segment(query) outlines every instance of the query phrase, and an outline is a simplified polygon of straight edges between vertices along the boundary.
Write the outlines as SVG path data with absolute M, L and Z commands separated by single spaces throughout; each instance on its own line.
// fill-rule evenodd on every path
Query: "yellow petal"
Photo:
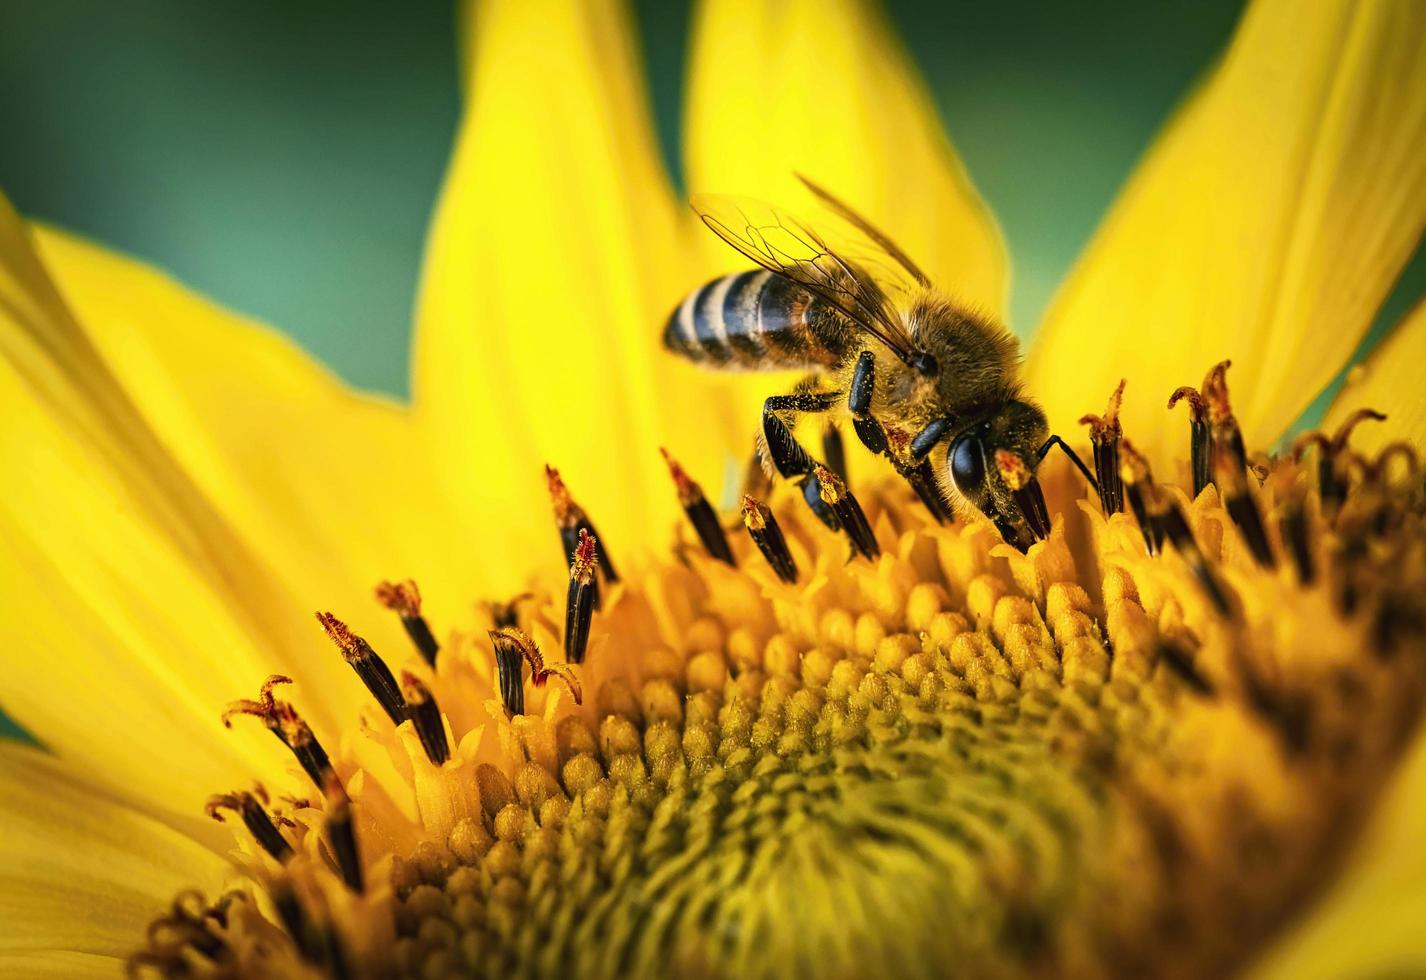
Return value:
M 191 814 L 208 793 L 281 771 L 281 750 L 259 726 L 225 734 L 217 718 L 228 700 L 250 695 L 269 672 L 289 673 L 302 684 L 298 704 L 320 733 L 333 738 L 365 694 L 310 620 L 312 608 L 330 601 L 365 602 L 378 628 L 396 632 L 390 617 L 353 585 L 355 574 L 344 576 L 322 566 L 363 572 L 337 553 L 317 554 L 304 522 L 323 523 L 300 506 L 314 497 L 293 465 L 301 448 L 274 448 L 306 424 L 284 413 L 320 413 L 321 400 L 302 400 L 295 373 L 283 373 L 252 327 L 206 330 L 217 314 L 157 276 L 84 246 L 47 235 L 45 247 L 63 273 L 62 284 L 94 318 L 91 334 L 81 328 L 40 263 L 23 225 L 5 204 L 0 207 L 0 466 L 7 480 L 0 506 L 0 579 L 0 661 L 7 678 L 0 700 L 19 722 L 72 764 L 117 792 Z M 221 508 L 199 483 L 217 493 L 233 491 Z M 256 502 L 264 487 L 271 495 L 266 511 Z M 239 522 L 257 522 L 249 537 Z M 123 382 L 105 361 L 111 355 Z
M 411 575 L 438 591 L 460 567 L 432 564 L 451 543 L 429 489 L 434 468 L 410 413 L 393 403 L 354 392 L 280 333 L 225 310 L 145 265 L 57 231 L 39 228 L 36 240 L 41 260 L 104 361 L 167 449 L 206 495 L 309 604 L 369 603 L 371 587 L 384 576 Z
M 419 303 L 414 385 L 418 409 L 430 429 L 446 487 L 472 521 L 478 552 L 503 571 L 540 567 L 562 575 L 554 528 L 545 518 L 544 462 L 557 465 L 600 529 L 614 558 L 650 540 L 662 542 L 678 511 L 656 448 L 668 442 L 701 474 L 720 475 L 731 429 L 721 430 L 724 398 L 714 380 L 670 374 L 659 340 L 664 319 L 688 286 L 686 235 L 657 155 L 628 12 L 619 3 L 492 2 L 469 11 L 469 100 L 430 238 Z M 751 445 L 751 423 L 740 444 Z
M 819 213 L 794 173 L 806 174 L 852 205 L 899 243 L 940 286 L 997 316 L 1004 312 L 1008 275 L 1001 235 L 944 133 L 929 94 L 879 9 L 861 0 L 801 0 L 772 4 L 754 0 L 705 0 L 696 15 L 684 150 L 691 190 L 756 197 L 813 219 Z
M 1197 384 L 1214 361 L 1234 359 L 1229 379 L 1236 412 L 1250 446 L 1267 447 L 1300 414 L 1358 346 L 1426 223 L 1426 6 L 1411 0 L 1372 2 L 1259 0 L 1248 10 L 1222 63 L 1161 136 L 1117 202 L 1049 311 L 1033 349 L 1028 374 L 1031 389 L 1046 401 L 1052 425 L 1063 431 L 1084 411 L 1095 410 L 1122 376 L 1130 378 L 1122 413 L 1124 429 L 1140 444 L 1180 451 L 1187 438 L 1185 418 L 1163 410 L 1169 393 L 1180 384 Z
M 1426 805 L 1426 739 L 1418 737 L 1343 868 L 1342 877 L 1301 921 L 1285 933 L 1250 974 L 1258 980 L 1330 980 L 1348 980 L 1365 977 L 1414 977 L 1426 974 L 1426 945 L 1422 938 L 1422 923 L 1426 921 L 1426 849 L 1421 846 L 1421 815 Z
M 159 821 L 113 801 L 57 760 L 37 750 L 0 743 L 0 923 L 0 961 L 7 975 L 82 975 L 98 966 L 93 957 L 125 957 L 141 942 L 148 922 L 166 909 L 178 891 L 196 886 L 214 898 L 227 879 L 228 865 L 215 851 Z M 61 963 L 74 967 L 68 974 L 58 968 Z
M 1347 382 L 1330 407 L 1323 424 L 1324 431 L 1332 432 L 1351 414 L 1360 408 L 1370 408 L 1386 414 L 1388 421 L 1363 423 L 1352 432 L 1352 447 L 1362 451 L 1373 451 L 1394 440 L 1408 440 L 1420 448 L 1426 445 L 1426 392 L 1421 383 L 1421 365 L 1426 362 L 1426 302 L 1422 302 L 1394 329 L 1361 366 L 1349 373 Z

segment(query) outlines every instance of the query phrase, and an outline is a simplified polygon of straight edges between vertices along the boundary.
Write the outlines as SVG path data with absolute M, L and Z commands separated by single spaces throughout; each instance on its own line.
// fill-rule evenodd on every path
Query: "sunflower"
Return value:
M 658 324 L 689 287 L 735 266 L 680 208 L 657 160 L 627 12 L 615 4 L 480 3 L 464 16 L 466 110 L 433 230 L 418 316 L 413 407 L 349 392 L 280 336 L 225 312 L 133 261 L 0 210 L 0 390 L 5 471 L 4 707 L 49 750 L 7 745 L 0 754 L 5 969 L 9 975 L 340 976 L 390 975 L 1215 975 L 1252 966 L 1271 977 L 1425 970 L 1426 854 L 1417 841 L 1426 759 L 1415 733 L 1426 682 L 1426 489 L 1415 445 L 1426 427 L 1416 370 L 1426 352 L 1426 307 L 1418 307 L 1342 390 L 1319 433 L 1279 440 L 1354 351 L 1422 233 L 1426 198 L 1426 11 L 1417 4 L 1256 1 L 1217 68 L 1171 121 L 1074 269 L 1037 334 L 1025 375 L 1058 431 L 1093 449 L 1100 499 L 1063 465 L 1041 468 L 1050 507 L 1024 552 L 974 514 L 945 525 L 885 462 L 856 456 L 850 484 L 823 470 L 823 496 L 855 534 L 830 532 L 784 487 L 725 522 L 705 493 L 748 448 L 758 402 L 778 382 L 703 376 L 657 349 Z M 1008 282 L 1001 240 L 881 16 L 853 0 L 768 5 L 706 0 L 698 10 L 687 114 L 689 185 L 804 206 L 803 171 L 868 213 L 964 302 L 1001 314 Z M 1024 489 L 1024 460 L 996 460 L 1007 488 Z

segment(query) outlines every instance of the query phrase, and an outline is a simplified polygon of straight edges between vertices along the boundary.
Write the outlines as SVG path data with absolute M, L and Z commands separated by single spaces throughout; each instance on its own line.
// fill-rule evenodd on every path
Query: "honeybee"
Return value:
M 1018 340 L 999 323 L 955 303 L 886 235 L 828 191 L 802 177 L 812 194 L 865 240 L 865 256 L 839 245 L 836 251 L 811 227 L 764 204 L 700 195 L 691 203 L 707 227 L 760 268 L 718 277 L 688 295 L 669 317 L 663 333 L 664 347 L 694 363 L 720 369 L 770 370 L 801 369 L 812 372 L 790 393 L 770 396 L 763 405 L 759 453 L 783 478 L 800 482 L 807 502 L 830 527 L 837 521 L 820 499 L 811 456 L 792 434 L 798 417 L 828 412 L 849 419 L 865 448 L 888 458 L 939 520 L 952 519 L 952 504 L 968 503 L 990 518 L 1007 541 L 1023 550 L 1050 532 L 1043 494 L 1033 472 L 1052 446 L 1059 445 L 1093 484 L 1089 471 L 1058 436 L 1051 434 L 1044 411 L 1025 393 L 1018 375 Z

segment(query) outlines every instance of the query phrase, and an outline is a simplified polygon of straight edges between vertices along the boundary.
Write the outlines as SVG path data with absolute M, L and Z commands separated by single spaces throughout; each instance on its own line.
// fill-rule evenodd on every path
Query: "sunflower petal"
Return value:
M 1247 11 L 1223 62 L 1167 129 L 1144 160 L 1052 305 L 1033 348 L 1028 374 L 1031 389 L 1046 401 L 1053 425 L 1063 426 L 1099 404 L 1122 376 L 1131 379 L 1122 414 L 1124 428 L 1143 446 L 1181 445 L 1186 422 L 1162 407 L 1175 386 L 1195 383 L 1214 362 L 1231 357 L 1234 407 L 1249 444 L 1264 447 L 1278 438 L 1352 354 L 1426 225 L 1426 7 L 1411 0 L 1378 2 L 1259 0 Z
M 706 0 L 696 18 L 684 149 L 691 190 L 757 197 L 814 219 L 818 212 L 795 174 L 804 174 L 841 197 L 890 235 L 943 289 L 994 314 L 1004 313 L 1009 269 L 1000 233 L 941 127 L 934 104 L 880 10 L 862 0 L 802 0 L 774 5 L 752 0 Z
M 1426 362 L 1426 302 L 1422 302 L 1399 323 L 1361 366 L 1349 373 L 1347 383 L 1333 402 L 1324 421 L 1324 431 L 1332 432 L 1357 409 L 1370 408 L 1386 414 L 1388 422 L 1378 425 L 1363 425 L 1353 431 L 1352 446 L 1363 451 L 1377 450 L 1391 440 L 1407 440 L 1418 446 L 1426 446 L 1426 394 L 1421 385 L 1421 365 Z
M 703 472 L 720 473 L 728 439 L 718 428 L 729 416 L 715 380 L 670 373 L 658 340 L 664 318 L 692 282 L 685 258 L 688 228 L 677 220 L 673 195 L 659 162 L 628 12 L 618 3 L 497 2 L 475 6 L 464 19 L 470 28 L 467 108 L 431 234 L 419 303 L 414 385 L 418 410 L 429 427 L 448 490 L 476 527 L 481 551 L 523 560 L 490 562 L 507 574 L 541 564 L 562 576 L 553 527 L 524 517 L 544 506 L 543 463 L 556 464 L 617 552 L 664 537 L 677 512 L 656 448 L 669 441 Z
M 1420 846 L 1420 815 L 1426 803 L 1426 738 L 1418 737 L 1348 860 L 1341 877 L 1305 917 L 1278 940 L 1249 975 L 1258 980 L 1334 980 L 1338 978 L 1417 976 L 1426 975 L 1426 947 L 1422 944 L 1421 924 L 1426 921 L 1426 850 Z
M 228 864 L 213 850 L 161 822 L 111 800 L 60 761 L 40 751 L 12 744 L 0 744 L 0 922 L 0 963 L 16 970 L 5 975 L 86 975 L 98 968 L 97 957 L 125 957 L 141 943 L 148 921 L 165 910 L 179 891 L 197 886 L 213 897 L 227 878 Z
M 294 596 L 264 556 L 205 495 L 144 418 L 161 400 L 162 390 L 140 408 L 106 364 L 99 348 L 77 322 L 42 266 L 22 223 L 0 198 L 0 463 L 7 481 L 0 507 L 0 580 L 0 661 L 7 677 L 0 699 L 16 720 L 68 761 L 115 791 L 190 813 L 211 790 L 275 770 L 282 759 L 273 740 L 260 731 L 224 734 L 217 718 L 226 701 L 251 693 L 270 672 L 290 673 L 302 683 L 302 706 L 320 732 L 348 717 L 360 694 L 307 619 L 316 599 Z M 121 320 L 104 325 L 130 336 L 133 350 L 140 350 L 142 310 L 119 300 L 125 277 L 111 276 Z M 261 472 L 265 457 L 254 437 L 246 463 Z M 261 397 L 261 379 L 254 377 L 252 397 Z M 203 321 L 183 321 L 190 334 Z M 151 370 L 146 379 L 158 385 L 160 372 Z

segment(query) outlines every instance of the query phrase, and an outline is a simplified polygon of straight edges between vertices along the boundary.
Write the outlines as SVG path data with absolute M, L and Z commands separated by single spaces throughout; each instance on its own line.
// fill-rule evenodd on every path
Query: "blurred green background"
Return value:
M 427 219 L 435 199 L 458 113 L 451 5 L 445 2 L 292 3 L 273 0 L 195 3 L 188 0 L 6 0 L 0 41 L 0 184 L 23 213 L 70 228 L 157 264 L 228 305 L 279 326 L 354 384 L 405 396 L 409 323 Z M 1187 4 L 1147 4 L 1134 0 L 1074 3 L 889 0 L 889 11 L 924 73 L 970 172 L 1002 222 L 1014 260 L 1012 323 L 1024 336 L 1153 134 L 1230 37 L 1242 0 L 1200 0 Z M 678 173 L 679 115 L 689 13 L 687 2 L 637 2 L 663 150 L 673 173 Z M 1426 263 L 1419 252 L 1381 323 L 1393 322 L 1426 287 Z

